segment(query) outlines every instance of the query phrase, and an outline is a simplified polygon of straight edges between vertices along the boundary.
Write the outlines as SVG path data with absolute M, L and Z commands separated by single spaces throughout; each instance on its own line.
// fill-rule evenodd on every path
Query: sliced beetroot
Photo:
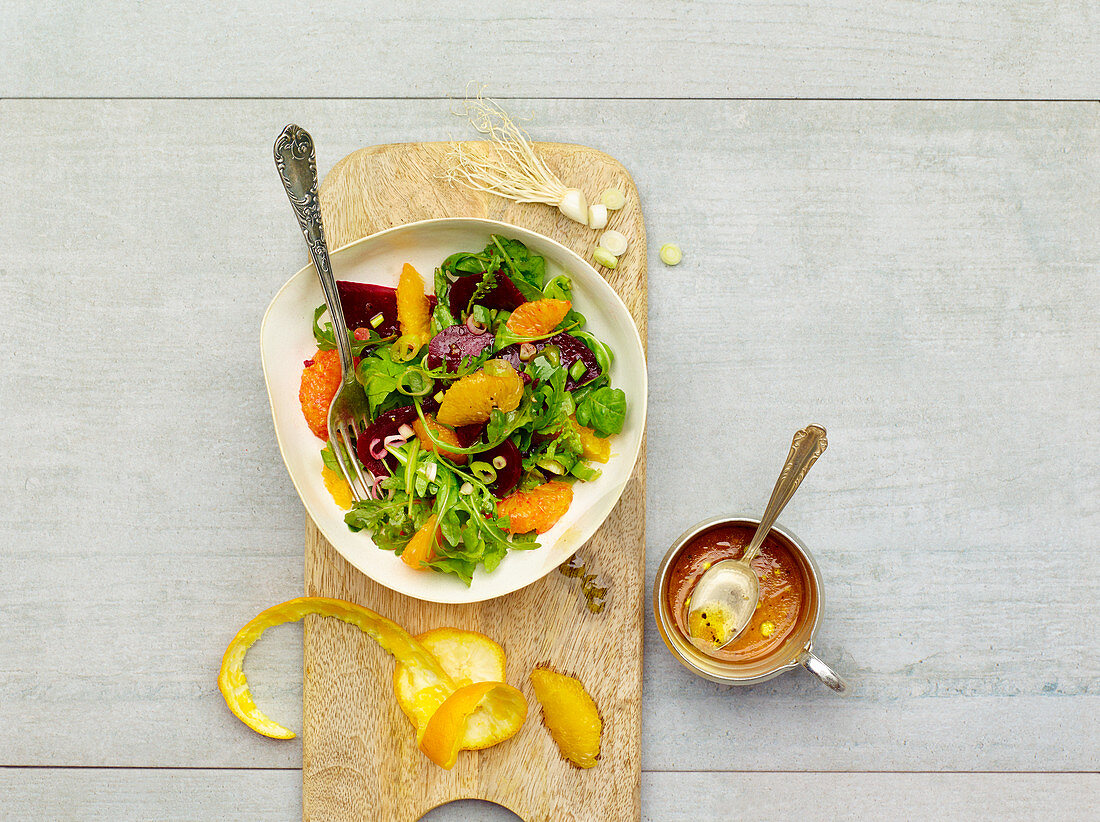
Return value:
M 503 468 L 497 468 L 497 479 L 488 486 L 498 498 L 502 498 L 508 494 L 518 485 L 522 472 L 522 456 L 517 446 L 509 438 L 494 448 L 475 455 L 472 459 L 486 462 L 492 465 L 495 458 L 503 457 L 505 461 Z
M 384 441 L 386 437 L 397 434 L 402 424 L 412 424 L 418 417 L 415 407 L 407 406 L 384 412 L 361 433 L 356 442 L 356 449 L 360 462 L 376 476 L 385 476 L 391 474 L 398 464 L 396 458 L 388 454 L 382 459 L 374 458 L 370 452 L 370 444 L 376 440 Z
M 547 339 L 532 342 L 538 352 L 550 345 L 557 346 L 561 353 L 561 361 L 564 368 L 569 372 L 578 359 L 585 364 L 586 370 L 579 379 L 575 379 L 569 374 L 566 381 L 566 389 L 570 391 L 600 376 L 601 372 L 595 354 L 579 339 L 564 332 Z M 506 360 L 522 374 L 524 365 L 519 356 L 520 344 L 513 344 L 496 353 L 495 358 Z
M 512 311 L 527 300 L 507 276 L 502 272 L 498 272 L 496 284 L 476 302 L 492 309 Z M 461 321 L 471 298 L 485 275 L 474 274 L 461 277 L 451 284 L 449 297 L 451 312 L 456 320 Z
M 454 431 L 458 440 L 460 447 L 467 448 L 473 445 L 480 437 L 486 426 L 486 423 L 473 423 L 468 425 L 455 427 Z
M 346 281 L 336 281 L 346 324 L 353 331 L 359 328 L 373 329 L 383 338 L 400 334 L 397 312 L 396 289 L 375 284 Z M 384 317 L 378 326 L 371 325 L 371 320 L 380 313 Z M 429 310 L 433 309 L 437 301 L 433 295 L 428 295 Z
M 457 371 L 463 359 L 475 358 L 494 344 L 494 336 L 487 332 L 476 334 L 464 324 L 447 327 L 429 341 L 427 363 L 428 368 L 434 369 L 445 363 L 448 371 Z

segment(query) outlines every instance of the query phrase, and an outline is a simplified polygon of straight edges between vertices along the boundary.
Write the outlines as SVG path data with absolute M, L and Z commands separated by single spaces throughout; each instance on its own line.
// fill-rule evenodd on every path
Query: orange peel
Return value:
M 230 710 L 243 722 L 258 733 L 274 738 L 289 739 L 295 736 L 293 732 L 272 720 L 259 710 L 252 697 L 243 668 L 246 653 L 268 628 L 285 623 L 299 621 L 311 614 L 332 617 L 356 626 L 373 639 L 386 651 L 414 672 L 413 692 L 443 693 L 443 699 L 455 690 L 454 683 L 434 657 L 399 625 L 369 609 L 347 601 L 321 597 L 299 597 L 269 608 L 257 615 L 238 631 L 225 651 L 218 677 L 218 686 Z
M 504 682 L 506 661 L 504 652 L 500 645 L 485 635 L 475 631 L 444 627 L 430 630 L 417 636 L 417 641 L 436 658 L 458 688 L 481 682 Z M 418 743 L 422 738 L 428 721 L 442 703 L 443 699 L 434 699 L 434 694 L 417 694 L 412 672 L 399 662 L 394 671 L 394 690 L 399 706 L 416 728 Z M 495 728 L 483 715 L 476 713 L 470 717 L 459 748 L 472 750 L 488 747 L 510 736 L 498 737 Z
M 522 693 L 512 686 L 501 682 L 479 682 L 462 687 L 449 696 L 430 717 L 419 745 L 420 750 L 439 766 L 449 770 L 455 765 L 466 729 L 471 721 L 480 716 L 489 726 L 489 732 L 501 741 L 514 735 L 522 725 L 527 713 L 527 703 Z
M 584 769 L 594 767 L 598 760 L 602 730 L 602 721 L 595 703 L 578 679 L 546 668 L 535 668 L 529 676 L 535 695 L 541 705 L 543 722 L 564 758 L 579 768 Z
M 300 620 L 311 614 L 336 618 L 358 627 L 398 661 L 405 702 L 401 706 L 416 724 L 418 746 L 437 764 L 448 769 L 454 766 L 459 749 L 487 747 L 517 734 L 527 713 L 527 703 L 521 692 L 499 680 L 458 685 L 435 654 L 397 624 L 371 610 L 351 602 L 323 597 L 299 597 L 264 610 L 238 631 L 226 649 L 218 676 L 218 687 L 232 713 L 256 732 L 275 739 L 292 739 L 296 734 L 268 717 L 255 704 L 242 666 L 248 650 L 269 627 Z M 503 680 L 503 649 L 481 633 L 440 628 L 423 635 L 427 643 L 435 647 L 464 683 L 471 677 L 499 673 Z

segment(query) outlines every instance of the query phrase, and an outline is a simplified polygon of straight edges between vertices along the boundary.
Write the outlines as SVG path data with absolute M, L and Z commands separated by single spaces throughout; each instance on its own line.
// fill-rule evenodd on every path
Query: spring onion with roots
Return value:
M 471 150 L 460 143 L 454 143 L 445 160 L 447 180 L 461 183 L 475 190 L 494 194 L 521 203 L 543 203 L 557 207 L 564 216 L 587 226 L 589 216 L 587 199 L 581 190 L 567 187 L 535 153 L 527 134 L 495 102 L 479 97 L 465 100 L 464 113 L 479 132 L 486 136 L 485 151 Z

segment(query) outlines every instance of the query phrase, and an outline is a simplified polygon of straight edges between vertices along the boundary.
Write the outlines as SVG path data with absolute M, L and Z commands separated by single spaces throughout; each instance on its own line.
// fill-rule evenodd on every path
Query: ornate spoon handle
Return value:
M 767 506 L 752 540 L 741 557 L 741 562 L 750 562 L 759 551 L 767 534 L 785 506 L 790 500 L 811 467 L 827 448 L 826 430 L 819 425 L 810 425 L 795 433 L 788 456 L 775 485 Z
M 317 191 L 318 185 L 314 144 L 311 135 L 296 124 L 289 124 L 279 135 L 274 144 L 274 158 L 281 179 L 307 243 L 310 256 L 316 270 L 332 320 L 335 339 L 341 360 L 344 382 L 355 378 L 352 353 L 339 295 L 332 271 L 325 239 Z

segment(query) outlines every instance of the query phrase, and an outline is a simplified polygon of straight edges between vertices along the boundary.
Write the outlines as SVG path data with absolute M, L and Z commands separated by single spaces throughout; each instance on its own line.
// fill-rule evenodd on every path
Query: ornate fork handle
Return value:
M 311 135 L 298 125 L 290 124 L 279 135 L 274 144 L 274 158 L 277 169 L 306 241 L 310 256 L 316 270 L 332 320 L 335 339 L 341 360 L 344 381 L 354 380 L 353 358 L 340 299 L 333 274 L 325 240 L 317 189 L 318 185 L 314 144 Z

